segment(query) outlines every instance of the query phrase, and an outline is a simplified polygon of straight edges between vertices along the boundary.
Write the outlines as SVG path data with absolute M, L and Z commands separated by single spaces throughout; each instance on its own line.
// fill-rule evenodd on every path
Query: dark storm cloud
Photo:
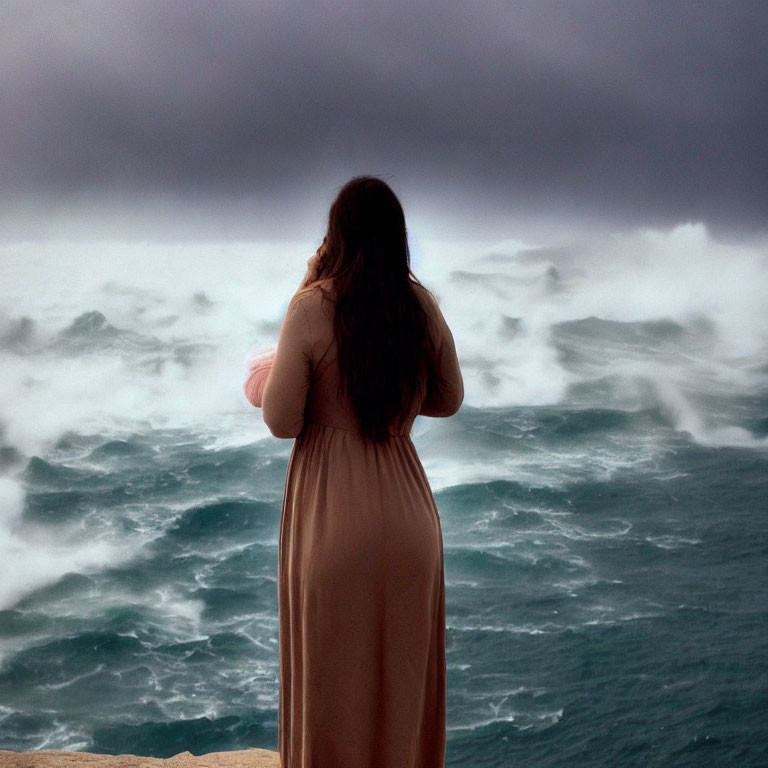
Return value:
M 41 2 L 7 2 L 0 14 L 0 109 L 2 195 L 4 200 L 66 200 L 91 195 L 130 207 L 146 196 L 165 194 L 182 201 L 291 200 L 362 171 L 396 177 L 398 187 L 456 213 L 489 207 L 499 214 L 548 210 L 566 215 L 590 214 L 633 223 L 665 223 L 697 218 L 716 225 L 762 227 L 768 204 L 768 6 L 761 2 L 595 2 L 349 3 L 145 1 Z

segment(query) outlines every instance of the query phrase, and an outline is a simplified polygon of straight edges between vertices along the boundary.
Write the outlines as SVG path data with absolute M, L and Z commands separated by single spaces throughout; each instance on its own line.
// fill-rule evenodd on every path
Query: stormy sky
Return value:
M 765 232 L 768 199 L 768 2 L 714 0 L 514 0 L 350 2 L 271 0 L 5 0 L 0 7 L 0 240 L 68 234 L 74 226 L 101 236 L 303 236 L 317 230 L 335 190 L 350 176 L 368 172 L 388 178 L 412 212 L 446 231 L 498 235 L 532 221 L 591 221 L 613 226 L 666 226 L 697 220 L 724 234 Z

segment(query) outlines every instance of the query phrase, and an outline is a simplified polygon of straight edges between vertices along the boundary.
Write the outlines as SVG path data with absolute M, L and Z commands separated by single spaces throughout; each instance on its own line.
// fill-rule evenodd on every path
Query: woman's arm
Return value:
M 262 409 L 264 421 L 274 436 L 284 438 L 296 437 L 300 433 L 303 426 L 303 414 L 310 382 L 311 366 L 311 348 L 308 323 L 305 309 L 302 304 L 302 300 L 297 294 L 292 298 L 282 325 L 274 361 L 264 386 L 262 397 Z
M 463 400 L 464 392 L 462 377 L 452 334 L 434 298 L 430 295 L 428 300 L 430 319 L 429 324 L 432 337 L 435 356 L 433 362 L 435 375 L 431 375 L 427 383 L 427 393 L 418 412 L 422 415 L 437 417 L 447 417 L 457 412 Z

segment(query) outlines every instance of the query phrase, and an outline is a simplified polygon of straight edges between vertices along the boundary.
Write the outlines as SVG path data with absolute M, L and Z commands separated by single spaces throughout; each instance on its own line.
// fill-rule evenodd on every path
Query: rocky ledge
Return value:
M 196 756 L 187 751 L 166 759 L 146 757 L 126 754 L 118 755 L 108 755 L 78 752 L 47 750 L 20 752 L 0 750 L 0 768 L 280 768 L 279 756 L 277 752 L 260 749 L 215 752 Z

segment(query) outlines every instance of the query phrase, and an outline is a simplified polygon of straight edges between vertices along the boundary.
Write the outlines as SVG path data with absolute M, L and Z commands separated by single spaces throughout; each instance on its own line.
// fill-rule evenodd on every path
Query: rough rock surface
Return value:
M 47 750 L 20 752 L 0 750 L 0 768 L 281 768 L 278 752 L 258 749 L 232 751 L 216 752 L 195 756 L 188 752 L 183 752 L 166 759 L 146 757 L 125 754 L 121 755 L 107 755 L 79 752 Z

